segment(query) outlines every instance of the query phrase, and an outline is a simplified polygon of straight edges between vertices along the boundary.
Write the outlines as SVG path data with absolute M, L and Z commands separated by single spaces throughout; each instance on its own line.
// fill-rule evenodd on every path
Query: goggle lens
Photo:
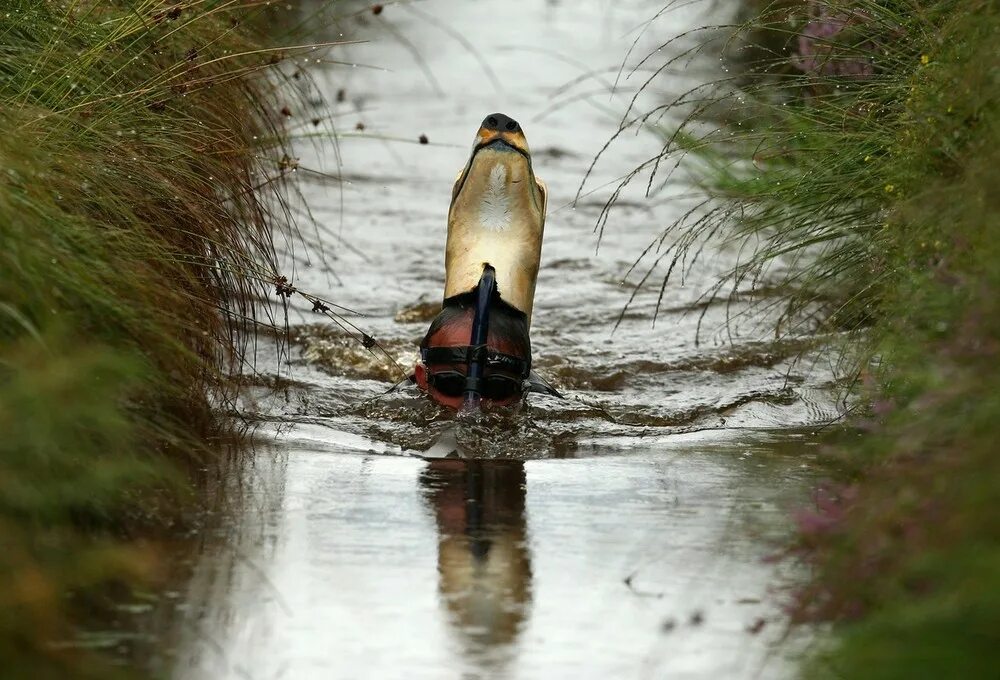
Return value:
M 523 390 L 523 381 L 503 374 L 488 374 L 481 382 L 481 394 L 483 398 L 498 401 L 508 400 L 521 394 Z M 443 371 L 428 374 L 428 384 L 443 395 L 451 397 L 461 397 L 465 390 L 466 377 L 463 373 L 455 371 Z

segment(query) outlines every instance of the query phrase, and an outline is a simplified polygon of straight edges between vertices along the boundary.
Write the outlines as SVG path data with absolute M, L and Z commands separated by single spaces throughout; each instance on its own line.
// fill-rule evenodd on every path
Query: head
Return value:
M 470 293 L 446 300 L 444 308 L 432 323 L 420 345 L 421 351 L 426 359 L 416 365 L 415 378 L 418 385 L 440 404 L 458 410 L 464 403 L 465 380 L 469 366 L 457 356 L 448 356 L 447 348 L 456 348 L 459 354 L 470 345 L 475 305 L 474 296 Z M 520 360 L 521 366 L 511 361 L 487 360 L 484 371 L 481 403 L 485 406 L 509 406 L 522 399 L 526 368 L 530 368 L 531 350 L 526 317 L 496 297 L 492 304 L 486 345 L 492 358 L 508 357 Z M 426 351 L 431 349 L 438 349 L 437 353 Z
M 445 299 L 468 292 L 476 286 L 486 263 L 494 267 L 500 296 L 508 304 L 525 314 L 530 325 L 535 285 L 539 267 L 547 197 L 546 187 L 534 174 L 531 156 L 525 136 L 518 123 L 504 114 L 497 113 L 486 116 L 477 132 L 469 159 L 455 181 L 449 213 L 446 264 Z

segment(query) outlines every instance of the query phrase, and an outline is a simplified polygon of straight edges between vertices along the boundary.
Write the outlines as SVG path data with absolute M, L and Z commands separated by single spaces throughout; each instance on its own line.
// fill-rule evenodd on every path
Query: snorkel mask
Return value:
M 529 149 L 518 122 L 498 112 L 485 118 L 477 134 L 469 160 L 455 181 L 449 213 L 445 268 L 446 272 L 443 310 L 433 322 L 421 345 L 421 363 L 417 366 L 416 382 L 438 402 L 452 408 L 477 409 L 483 401 L 506 406 L 519 400 L 531 386 L 531 354 L 529 332 L 536 281 L 539 269 L 547 192 L 545 185 L 534 176 Z

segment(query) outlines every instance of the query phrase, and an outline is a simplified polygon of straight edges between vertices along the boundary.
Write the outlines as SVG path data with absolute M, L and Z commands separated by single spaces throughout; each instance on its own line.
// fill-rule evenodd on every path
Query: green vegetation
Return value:
M 128 537 L 139 523 L 159 525 L 177 518 L 176 501 L 187 494 L 182 463 L 209 454 L 205 440 L 218 433 L 211 407 L 234 397 L 226 378 L 240 361 L 274 277 L 272 232 L 288 227 L 282 201 L 282 124 L 288 113 L 280 85 L 279 54 L 259 46 L 242 21 L 261 3 L 132 1 L 53 3 L 7 0 L 0 14 L 0 433 L 0 677 L 110 677 L 108 668 L 92 659 L 84 664 L 71 643 L 73 616 L 102 589 L 154 575 L 156 549 Z
M 807 325 L 851 337 L 842 362 L 847 380 L 861 392 L 864 413 L 853 414 L 866 435 L 836 449 L 848 472 L 844 481 L 818 495 L 816 510 L 802 515 L 799 552 L 813 568 L 813 583 L 801 593 L 794 612 L 800 620 L 836 620 L 837 645 L 806 669 L 805 677 L 872 678 L 993 677 L 1000 638 L 1000 463 L 996 441 L 1000 416 L 1000 190 L 1000 5 L 989 0 L 788 0 L 753 9 L 753 17 L 735 33 L 722 33 L 731 62 L 743 62 L 738 75 L 682 96 L 664 108 L 685 112 L 685 123 L 669 134 L 657 166 L 667 167 L 666 155 L 691 152 L 699 162 L 698 177 L 723 207 L 665 231 L 666 261 L 681 262 L 705 239 L 723 236 L 744 250 L 744 260 L 719 287 L 738 281 L 782 286 L 791 297 L 781 329 Z

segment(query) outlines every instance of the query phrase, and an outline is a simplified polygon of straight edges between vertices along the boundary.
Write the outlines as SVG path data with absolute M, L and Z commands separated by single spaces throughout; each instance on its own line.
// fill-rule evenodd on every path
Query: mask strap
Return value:
M 470 347 L 486 346 L 488 337 L 490 306 L 496 290 L 495 270 L 491 265 L 486 264 L 477 287 L 475 306 L 470 343 Z M 474 408 L 478 407 L 481 397 L 481 382 L 485 363 L 482 358 L 480 353 L 474 352 L 469 355 L 464 393 L 464 406 Z

